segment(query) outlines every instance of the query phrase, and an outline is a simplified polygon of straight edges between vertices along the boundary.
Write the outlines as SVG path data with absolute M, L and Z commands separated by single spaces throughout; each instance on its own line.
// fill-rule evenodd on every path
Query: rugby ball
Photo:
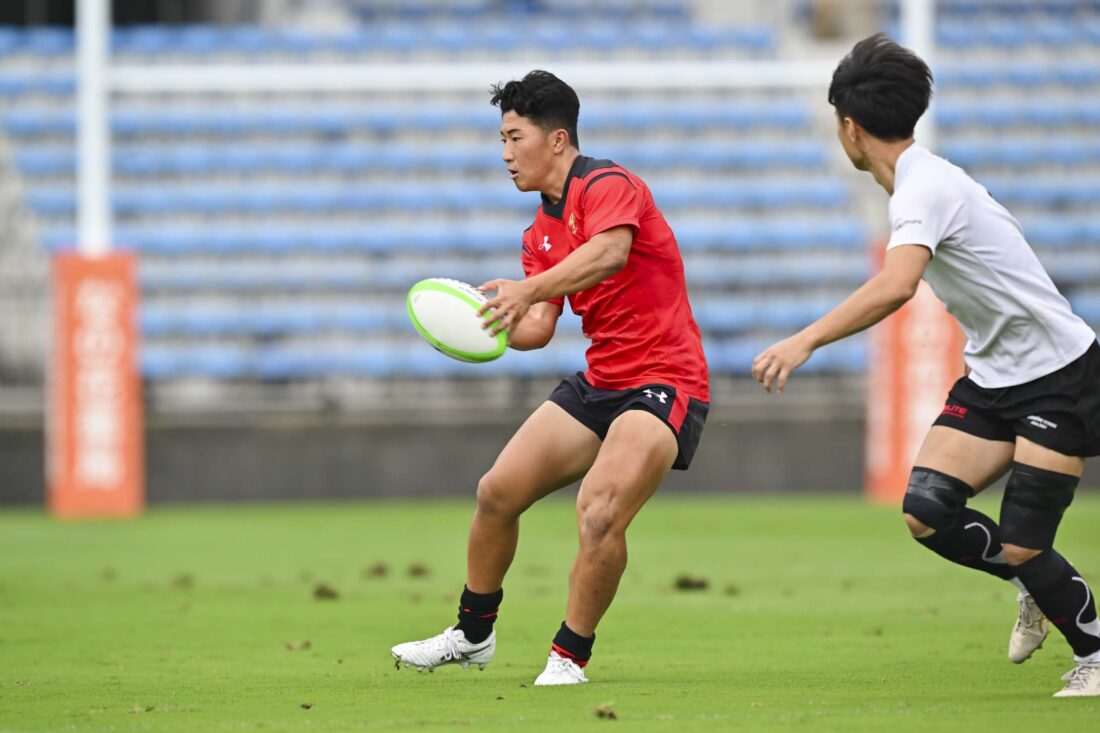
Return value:
M 472 363 L 483 363 L 499 358 L 507 349 L 507 332 L 503 331 L 495 336 L 490 334 L 490 329 L 483 328 L 484 321 L 490 317 L 489 312 L 483 317 L 477 313 L 487 300 L 485 295 L 467 283 L 447 278 L 429 278 L 416 283 L 410 290 L 407 297 L 407 310 L 413 325 L 429 344 L 441 353 L 460 361 Z

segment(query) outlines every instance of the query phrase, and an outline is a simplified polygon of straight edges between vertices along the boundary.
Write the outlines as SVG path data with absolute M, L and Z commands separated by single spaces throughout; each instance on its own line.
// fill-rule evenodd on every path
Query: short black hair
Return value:
M 543 70 L 533 70 L 521 79 L 492 85 L 491 89 L 492 95 L 491 104 L 500 107 L 502 114 L 511 111 L 530 120 L 547 132 L 564 128 L 568 133 L 573 146 L 580 149 L 577 133 L 577 124 L 580 106 L 579 98 L 573 88 L 551 73 Z
M 884 34 L 878 33 L 858 42 L 839 64 L 834 72 L 828 94 L 828 100 L 835 108 L 840 117 L 850 117 L 873 136 L 889 142 L 911 138 L 917 121 L 927 109 L 932 95 L 933 76 L 927 64 L 915 54 L 892 40 Z

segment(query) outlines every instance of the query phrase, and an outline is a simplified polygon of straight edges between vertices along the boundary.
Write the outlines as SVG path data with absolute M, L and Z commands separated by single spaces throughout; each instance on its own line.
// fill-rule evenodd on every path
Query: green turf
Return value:
M 632 731 L 717 730 L 894 731 L 1087 731 L 1100 714 L 1100 699 L 1052 700 L 1072 657 L 1059 636 L 1023 667 L 1009 664 L 1004 652 L 1016 605 L 1010 585 L 948 565 L 909 540 L 895 510 L 868 507 L 854 499 L 724 499 L 657 496 L 631 529 L 631 561 L 617 600 L 600 629 L 588 686 L 555 689 L 531 688 L 564 610 L 565 580 L 576 544 L 572 505 L 567 501 L 545 501 L 524 517 L 520 552 L 506 585 L 497 659 L 483 672 L 445 668 L 433 674 L 394 670 L 387 651 L 391 644 L 436 633 L 451 621 L 461 584 L 470 501 L 174 508 L 157 508 L 137 522 L 61 524 L 30 511 L 0 513 L 0 731 L 151 731 L 504 730 L 549 731 L 621 728 Z M 1066 517 L 1060 546 L 1088 576 L 1100 580 L 1100 497 L 1084 495 Z M 709 579 L 708 590 L 687 592 L 672 589 L 681 572 Z M 319 582 L 339 592 L 337 599 L 314 599 Z M 596 717 L 599 705 L 615 712 L 616 722 Z M 383 578 L 368 572 L 376 562 L 388 568 Z

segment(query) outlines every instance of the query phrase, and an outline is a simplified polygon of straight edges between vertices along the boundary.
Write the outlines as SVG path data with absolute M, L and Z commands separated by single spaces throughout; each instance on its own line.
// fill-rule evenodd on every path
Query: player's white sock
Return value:
M 1100 665 L 1100 651 L 1099 651 L 1084 657 L 1079 657 L 1075 655 L 1075 660 L 1078 664 L 1095 665 Z

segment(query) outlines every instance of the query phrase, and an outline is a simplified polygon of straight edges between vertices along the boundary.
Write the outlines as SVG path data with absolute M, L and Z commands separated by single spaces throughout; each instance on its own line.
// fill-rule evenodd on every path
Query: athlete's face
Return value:
M 837 117 L 837 132 L 838 138 L 848 158 L 857 169 L 865 171 L 870 170 L 870 163 L 865 151 L 858 144 L 859 137 L 862 131 L 851 118 L 842 118 L 838 112 Z
M 515 185 L 521 191 L 531 191 L 542 190 L 552 177 L 558 131 L 548 133 L 526 118 L 520 116 L 513 111 L 503 113 L 500 131 L 503 145 L 502 158 Z

